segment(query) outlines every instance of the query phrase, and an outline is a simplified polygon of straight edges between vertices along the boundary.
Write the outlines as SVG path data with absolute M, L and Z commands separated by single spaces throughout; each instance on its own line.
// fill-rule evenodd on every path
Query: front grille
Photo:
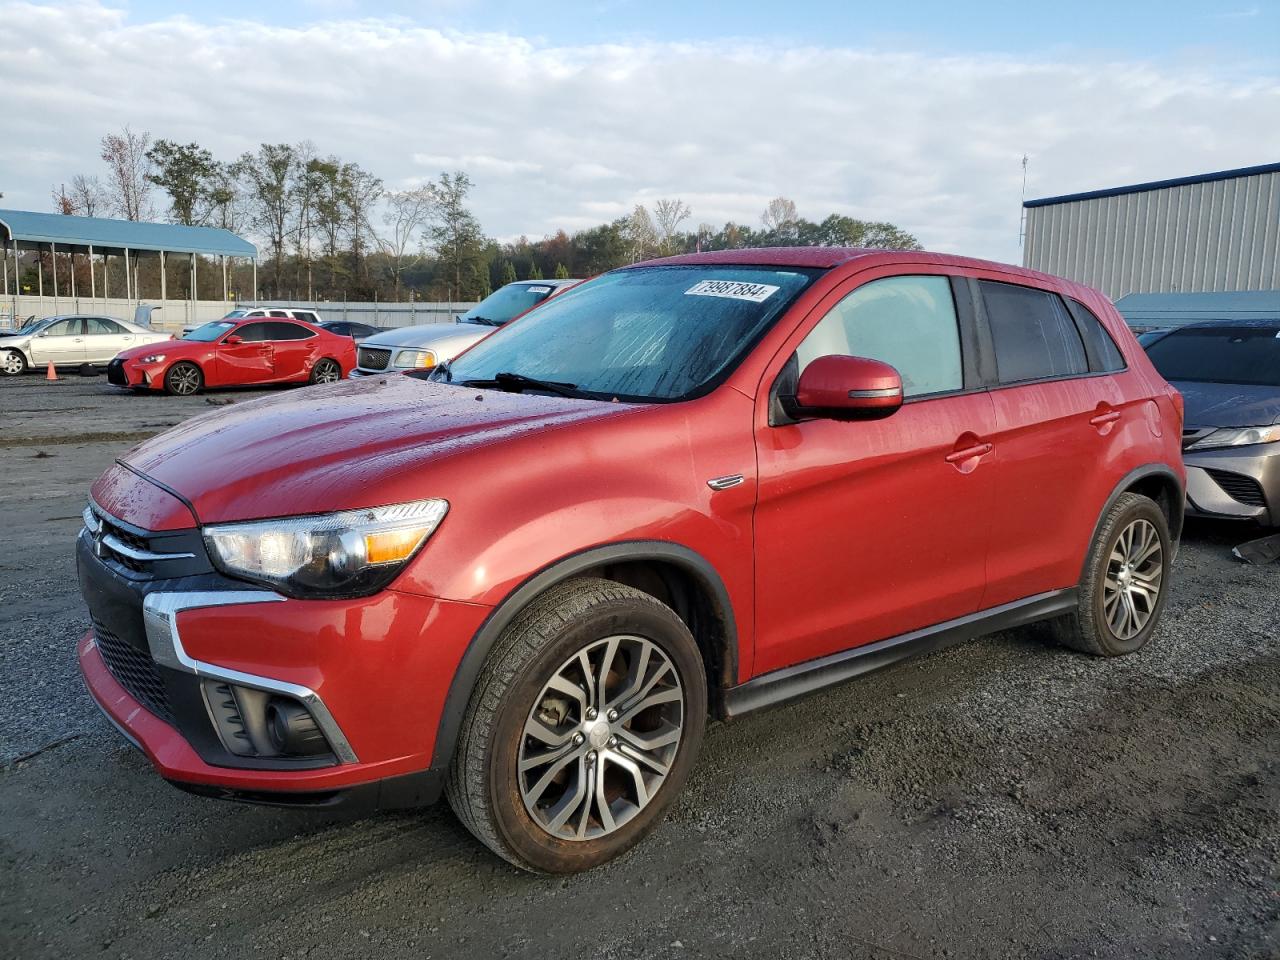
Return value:
M 1230 496 L 1237 501 L 1248 506 L 1264 507 L 1266 503 L 1263 491 L 1259 483 L 1251 477 L 1223 470 L 1207 468 L 1206 471 L 1221 488 Z
M 147 540 L 114 523 L 108 518 L 98 512 L 97 517 L 104 535 L 111 535 L 125 546 L 144 551 L 149 550 L 150 546 Z M 104 541 L 101 545 L 101 555 L 135 572 L 142 572 L 148 569 L 146 564 L 114 550 Z
M 358 350 L 358 366 L 365 369 L 376 370 L 384 370 L 389 365 L 392 350 L 361 346 Z
M 128 380 L 127 375 L 124 369 L 124 361 L 117 358 L 109 362 L 106 369 L 108 382 L 114 385 L 123 386 L 128 386 Z
M 163 681 L 153 660 L 146 654 L 136 649 L 104 626 L 94 617 L 93 628 L 96 644 L 111 674 L 130 695 L 152 713 L 166 722 L 172 724 L 173 719 Z

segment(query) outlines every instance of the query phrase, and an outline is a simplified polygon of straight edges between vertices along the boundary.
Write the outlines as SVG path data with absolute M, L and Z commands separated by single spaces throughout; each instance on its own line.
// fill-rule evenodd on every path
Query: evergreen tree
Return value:
M 504 260 L 501 275 L 501 283 L 504 285 L 514 282 L 518 279 L 513 263 L 509 260 Z
M 568 268 L 562 263 L 558 263 L 553 276 L 557 279 L 569 279 L 570 276 Z
M 528 279 L 533 280 L 539 280 L 543 279 L 543 275 L 539 266 L 536 260 L 531 261 L 531 266 Z

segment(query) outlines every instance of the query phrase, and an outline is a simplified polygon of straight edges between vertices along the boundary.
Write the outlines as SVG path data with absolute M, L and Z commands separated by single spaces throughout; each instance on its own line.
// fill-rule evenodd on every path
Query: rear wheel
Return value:
M 169 395 L 188 396 L 198 393 L 203 388 L 203 377 L 199 367 L 193 363 L 185 361 L 180 361 L 169 368 L 165 375 L 164 382 L 165 390 Z
M 24 373 L 27 368 L 27 363 L 23 354 L 17 350 L 0 351 L 0 373 L 7 376 L 15 376 Z
M 340 365 L 335 361 L 329 358 L 323 358 L 316 362 L 311 371 L 310 380 L 311 384 L 338 382 L 342 377 L 342 371 Z
M 481 673 L 467 710 L 446 790 L 451 805 L 466 827 L 495 852 L 519 867 L 536 872 L 567 873 L 588 869 L 622 854 L 652 830 L 687 778 L 699 748 L 706 719 L 706 685 L 699 651 L 686 626 L 672 610 L 646 593 L 609 581 L 577 578 L 551 589 L 518 616 L 501 638 Z
M 1107 512 L 1092 545 L 1075 612 L 1051 623 L 1057 639 L 1069 647 L 1098 656 L 1116 656 L 1135 652 L 1148 642 L 1158 623 L 1165 604 L 1172 551 L 1167 519 L 1157 503 L 1140 494 L 1123 493 Z

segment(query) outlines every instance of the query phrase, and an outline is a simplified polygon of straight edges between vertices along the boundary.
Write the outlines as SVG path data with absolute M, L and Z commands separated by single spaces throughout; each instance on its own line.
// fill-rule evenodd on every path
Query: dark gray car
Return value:
M 1254 520 L 1267 525 L 1280 526 L 1280 318 L 1272 320 L 1221 321 L 1197 323 L 1173 330 L 1146 345 L 1148 355 L 1161 374 L 1184 396 L 1185 424 L 1182 443 L 1188 474 L 1187 488 L 1188 512 L 1209 516 Z

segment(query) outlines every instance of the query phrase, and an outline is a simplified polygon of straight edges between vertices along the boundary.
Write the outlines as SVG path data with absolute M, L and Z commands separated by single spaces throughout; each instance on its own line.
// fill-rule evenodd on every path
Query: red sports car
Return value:
M 137 389 L 163 390 L 172 395 L 192 395 L 204 388 L 282 383 L 331 383 L 346 377 L 357 361 L 354 340 L 297 320 L 225 319 L 204 324 L 179 339 L 136 347 L 121 352 L 107 367 L 108 380 L 115 385 Z

